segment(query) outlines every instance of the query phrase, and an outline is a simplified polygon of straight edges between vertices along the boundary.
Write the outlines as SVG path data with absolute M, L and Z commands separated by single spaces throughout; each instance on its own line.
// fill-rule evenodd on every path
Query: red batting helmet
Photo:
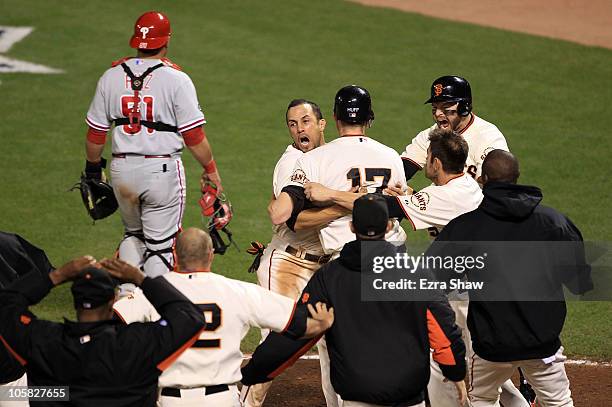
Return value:
M 145 13 L 138 18 L 134 27 L 134 33 L 130 41 L 130 47 L 140 49 L 157 49 L 166 45 L 171 35 L 171 29 L 169 19 L 162 13 L 154 11 L 150 11 Z

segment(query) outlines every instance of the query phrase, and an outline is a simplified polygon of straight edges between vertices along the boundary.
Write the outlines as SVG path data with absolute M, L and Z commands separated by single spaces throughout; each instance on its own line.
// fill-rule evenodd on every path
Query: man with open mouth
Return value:
M 319 268 L 330 260 L 331 256 L 324 253 L 319 235 L 319 229 L 333 220 L 349 213 L 347 209 L 337 206 L 311 209 L 302 212 L 296 222 L 294 231 L 284 224 L 274 226 L 272 239 L 264 251 L 264 246 L 257 242 L 252 242 L 253 248 L 248 252 L 257 255 L 249 270 L 257 273 L 259 285 L 274 292 L 296 300 L 310 279 Z M 297 161 L 306 153 L 319 147 L 325 143 L 324 133 L 326 122 L 317 103 L 304 99 L 294 99 L 289 104 L 286 111 L 286 123 L 292 143 L 288 145 L 275 167 L 273 175 L 273 192 L 270 205 L 274 203 L 285 186 L 289 183 Z M 262 405 L 272 382 L 242 387 L 241 400 L 245 407 L 258 407 Z M 321 356 L 323 394 L 333 403 L 336 396 L 329 378 L 329 360 L 324 344 L 319 344 L 318 348 Z M 262 341 L 267 337 L 269 329 L 262 329 Z
M 468 144 L 469 154 L 466 163 L 466 171 L 476 179 L 480 176 L 482 164 L 487 153 L 495 149 L 509 150 L 504 136 L 495 125 L 475 115 L 472 110 L 472 97 L 470 83 L 465 79 L 458 76 L 442 76 L 434 81 L 431 86 L 431 96 L 424 104 L 431 104 L 433 119 L 435 123 L 430 127 L 417 134 L 407 146 L 402 156 L 407 181 L 412 178 L 416 172 L 424 168 L 429 144 L 428 138 L 431 130 L 438 128 L 453 130 L 462 135 Z
M 468 155 L 465 166 L 465 171 L 480 182 L 479 178 L 481 174 L 483 162 L 488 153 L 496 149 L 509 151 L 505 137 L 495 125 L 475 115 L 472 110 L 472 99 L 471 86 L 465 78 L 458 76 L 442 76 L 433 82 L 430 89 L 430 97 L 424 104 L 431 104 L 431 111 L 435 124 L 417 134 L 401 155 L 407 180 L 411 179 L 415 173 L 424 168 L 427 161 L 427 153 L 429 145 L 429 133 L 436 128 L 452 130 L 463 136 L 468 145 Z M 436 364 L 431 363 L 432 374 L 428 387 L 429 396 L 432 407 L 448 407 L 456 405 L 454 386 L 444 382 L 444 378 Z M 461 301 L 451 301 L 451 306 L 457 316 L 457 324 L 462 328 L 467 349 L 468 358 L 472 353 L 471 340 L 466 324 L 467 318 L 467 297 L 460 296 Z M 527 403 L 513 383 L 509 380 L 502 385 L 501 401 L 503 405 L 509 407 L 528 407 Z M 432 236 L 437 235 L 437 230 L 434 230 Z

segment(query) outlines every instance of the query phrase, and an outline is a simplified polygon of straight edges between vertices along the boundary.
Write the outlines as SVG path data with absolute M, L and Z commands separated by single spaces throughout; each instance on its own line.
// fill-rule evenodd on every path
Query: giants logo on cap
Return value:
M 442 93 L 443 89 L 443 85 L 441 84 L 435 84 L 434 87 L 434 96 L 440 96 Z

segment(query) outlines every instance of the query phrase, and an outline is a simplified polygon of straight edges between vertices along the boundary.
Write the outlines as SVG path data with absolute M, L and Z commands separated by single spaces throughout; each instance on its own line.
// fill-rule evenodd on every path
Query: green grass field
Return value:
M 250 240 L 268 241 L 272 231 L 265 209 L 271 189 L 272 168 L 290 139 L 284 124 L 284 109 L 291 98 L 302 97 L 318 101 L 329 119 L 334 95 L 343 84 L 356 83 L 370 89 L 377 120 L 369 135 L 399 150 L 431 122 L 429 106 L 424 106 L 432 79 L 445 74 L 459 74 L 471 80 L 476 113 L 498 125 L 522 163 L 522 182 L 542 187 L 546 204 L 565 212 L 581 229 L 587 240 L 611 240 L 612 219 L 609 207 L 611 195 L 609 163 L 612 147 L 608 121 L 612 96 L 612 51 L 388 10 L 371 8 L 343 2 L 318 0 L 305 3 L 271 0 L 263 2 L 237 1 L 120 1 L 94 2 L 47 0 L 31 1 L 3 0 L 0 6 L 0 25 L 36 27 L 32 34 L 14 46 L 6 56 L 63 69 L 64 75 L 0 74 L 0 110 L 1 170 L 0 229 L 18 233 L 45 249 L 55 265 L 86 252 L 97 257 L 111 256 L 123 232 L 118 214 L 93 226 L 76 193 L 65 192 L 78 178 L 84 164 L 85 115 L 99 77 L 112 61 L 133 53 L 127 44 L 135 18 L 147 9 L 162 9 L 172 20 L 173 34 L 168 55 L 192 77 L 208 120 L 206 129 L 236 214 L 231 225 L 242 251 L 234 251 L 216 259 L 214 270 L 228 276 L 254 282 L 246 270 L 252 259 L 244 250 Z M 569 355 L 611 360 L 612 302 L 571 303 L 563 338 Z M 196 162 L 186 153 L 189 204 L 184 217 L 184 226 L 200 225 L 197 178 L 200 171 Z M 68 287 L 59 288 L 36 309 L 41 316 L 55 319 L 73 315 Z M 252 349 L 258 335 L 252 332 L 243 345 L 246 350 Z M 333 123 L 327 130 L 328 141 L 336 137 Z M 426 240 L 425 234 L 409 233 L 409 239 Z M 425 179 L 419 175 L 416 187 L 426 185 Z

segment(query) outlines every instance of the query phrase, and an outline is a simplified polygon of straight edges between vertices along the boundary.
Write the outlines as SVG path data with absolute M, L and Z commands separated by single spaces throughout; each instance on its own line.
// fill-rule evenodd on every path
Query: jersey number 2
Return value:
M 138 102 L 137 98 L 132 95 L 126 95 L 121 97 L 121 111 L 123 116 L 127 118 L 131 111 L 134 104 Z M 145 106 L 145 120 L 153 122 L 153 106 L 154 98 L 151 96 L 146 96 L 141 99 Z M 132 127 L 128 125 L 122 125 L 124 133 L 129 134 L 135 134 L 141 132 L 141 125 L 134 126 Z M 154 129 L 147 128 L 147 133 L 150 134 L 154 133 Z
M 220 307 L 215 303 L 206 303 L 204 304 L 196 304 L 200 310 L 204 313 L 206 321 L 206 326 L 203 330 L 209 332 L 214 332 L 221 326 L 222 316 L 222 311 Z M 221 339 L 197 339 L 191 348 L 219 348 L 221 345 Z M 211 321 L 207 316 L 207 314 L 211 315 Z
M 367 187 L 369 183 L 378 182 L 380 183 L 380 187 L 376 187 L 376 193 L 381 193 L 387 186 L 391 176 L 391 169 L 387 168 L 365 168 L 365 179 L 366 183 L 362 185 L 362 177 L 360 168 L 351 168 L 347 174 L 347 179 L 352 181 L 352 188 L 359 187 Z

